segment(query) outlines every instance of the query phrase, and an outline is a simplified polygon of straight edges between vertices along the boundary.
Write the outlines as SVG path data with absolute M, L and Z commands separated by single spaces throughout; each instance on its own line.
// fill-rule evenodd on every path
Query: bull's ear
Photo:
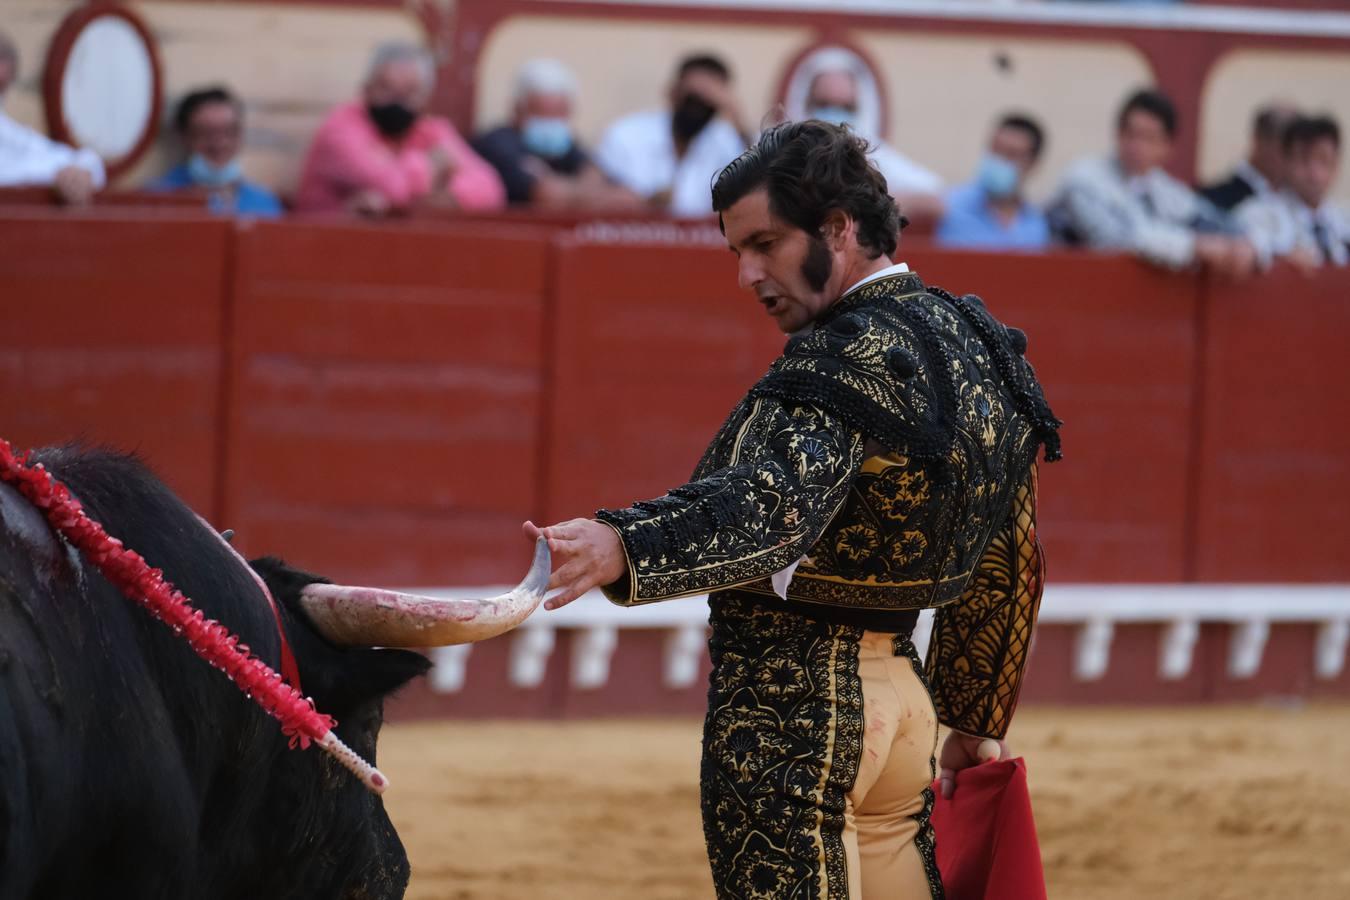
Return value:
M 276 599 L 292 609 L 297 608 L 300 594 L 304 587 L 314 583 L 329 583 L 324 578 L 287 565 L 284 560 L 271 556 L 259 558 L 249 561 L 249 566 L 263 579 Z
M 421 654 L 409 650 L 357 648 L 346 651 L 343 655 L 343 674 L 337 691 L 344 706 L 350 707 L 365 702 L 384 698 L 400 689 L 410 681 L 425 674 L 432 666 L 431 660 Z

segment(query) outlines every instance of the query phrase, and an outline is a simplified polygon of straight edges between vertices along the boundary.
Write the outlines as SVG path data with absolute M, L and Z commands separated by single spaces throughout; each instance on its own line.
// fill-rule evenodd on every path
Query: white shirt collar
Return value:
M 907 263 L 901 262 L 869 275 L 854 284 L 843 293 L 845 295 L 864 285 L 883 278 L 898 274 L 907 273 L 910 271 Z
M 911 272 L 906 262 L 900 262 L 872 274 L 858 281 L 842 294 L 840 300 L 853 291 L 869 283 L 891 276 Z M 815 329 L 815 323 L 811 322 L 799 331 L 793 335 L 808 334 Z

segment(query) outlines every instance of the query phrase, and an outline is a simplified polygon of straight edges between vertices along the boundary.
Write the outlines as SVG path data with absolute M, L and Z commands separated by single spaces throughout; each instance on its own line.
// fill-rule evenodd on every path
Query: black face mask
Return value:
M 686 96 L 674 110 L 672 126 L 675 137 L 686 141 L 690 140 L 703 130 L 716 114 L 716 109 L 699 97 L 691 94 Z
M 408 132 L 417 120 L 418 115 L 415 111 L 400 103 L 376 104 L 367 105 L 368 114 L 378 130 L 384 135 L 391 138 L 399 138 Z

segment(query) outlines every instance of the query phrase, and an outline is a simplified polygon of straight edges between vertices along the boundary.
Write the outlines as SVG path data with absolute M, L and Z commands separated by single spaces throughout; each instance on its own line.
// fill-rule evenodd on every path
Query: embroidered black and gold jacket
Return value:
M 1043 443 L 1048 461 L 1059 458 L 1058 425 L 1024 356 L 1026 336 L 995 321 L 976 296 L 953 297 L 904 272 L 858 286 L 830 308 L 808 335 L 796 337 L 728 418 L 696 468 L 692 481 L 661 498 L 596 514 L 619 533 L 628 558 L 627 576 L 605 590 L 616 603 L 634 605 L 698 593 L 736 590 L 819 617 L 882 631 L 907 630 L 917 609 L 939 607 L 927 661 L 930 684 L 941 721 L 968 733 L 1002 737 L 1013 711 L 1041 592 L 1043 565 L 1035 530 L 1036 454 Z M 783 601 L 770 578 L 796 563 Z

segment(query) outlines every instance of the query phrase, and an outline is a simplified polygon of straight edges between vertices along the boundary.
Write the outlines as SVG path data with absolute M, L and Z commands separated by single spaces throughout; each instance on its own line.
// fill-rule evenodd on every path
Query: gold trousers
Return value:
M 854 786 L 846 795 L 844 843 L 848 859 L 850 900 L 930 898 L 929 872 L 934 868 L 932 836 L 920 834 L 927 826 L 933 803 L 931 788 L 938 730 L 934 706 L 910 654 L 896 655 L 897 636 L 864 631 L 859 646 L 858 668 L 862 686 L 864 713 L 863 749 Z

